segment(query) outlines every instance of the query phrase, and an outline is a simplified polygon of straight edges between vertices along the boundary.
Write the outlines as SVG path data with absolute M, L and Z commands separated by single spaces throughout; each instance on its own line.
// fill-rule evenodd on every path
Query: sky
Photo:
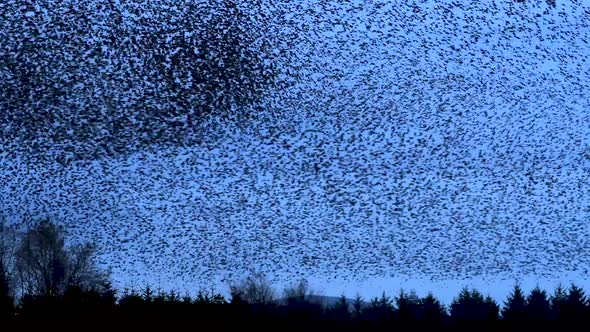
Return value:
M 291 83 L 263 101 L 265 112 L 245 124 L 212 120 L 205 142 L 191 147 L 152 147 L 125 157 L 80 161 L 67 165 L 31 162 L 4 149 L 0 164 L 0 204 L 9 220 L 18 224 L 31 217 L 50 216 L 66 226 L 75 241 L 91 240 L 99 243 L 101 263 L 112 269 L 117 286 L 138 288 L 146 282 L 167 288 L 185 287 L 191 290 L 212 285 L 221 291 L 248 273 L 263 273 L 279 286 L 306 276 L 324 295 L 377 296 L 383 291 L 414 288 L 421 294 L 431 290 L 446 303 L 466 284 L 502 299 L 516 281 L 530 290 L 533 286 L 575 282 L 589 288 L 588 271 L 590 266 L 589 219 L 590 138 L 589 93 L 590 18 L 588 2 L 557 2 L 557 8 L 549 8 L 544 1 L 517 3 L 506 1 L 318 1 L 276 2 L 266 7 L 276 50 L 285 73 L 280 79 Z

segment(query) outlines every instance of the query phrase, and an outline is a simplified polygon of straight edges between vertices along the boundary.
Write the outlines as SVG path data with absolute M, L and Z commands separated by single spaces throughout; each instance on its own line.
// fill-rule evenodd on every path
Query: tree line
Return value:
M 573 284 L 566 288 L 559 285 L 551 294 L 537 286 L 526 294 L 517 284 L 502 304 L 474 289 L 463 288 L 449 306 L 445 306 L 431 293 L 421 298 L 413 291 L 390 296 L 384 293 L 379 297 L 365 300 L 360 296 L 350 299 L 343 296 L 337 299 L 316 295 L 306 281 L 302 280 L 280 292 L 276 291 L 263 275 L 253 275 L 229 287 L 230 298 L 214 292 L 199 292 L 195 296 L 150 288 L 117 290 L 112 286 L 108 272 L 97 266 L 95 247 L 91 244 L 66 245 L 65 230 L 48 220 L 41 220 L 28 230 L 20 232 L 5 224 L 0 227 L 0 320 L 15 323 L 42 320 L 101 320 L 120 319 L 141 320 L 147 318 L 151 320 L 192 320 L 228 329 L 237 324 L 243 328 L 248 326 L 269 327 L 286 325 L 298 328 L 337 328 L 343 330 L 388 330 L 398 326 L 428 326 L 440 330 L 451 330 L 466 322 L 479 322 L 491 327 L 505 328 L 507 324 L 566 324 L 575 323 L 590 325 L 590 300 L 583 289 Z

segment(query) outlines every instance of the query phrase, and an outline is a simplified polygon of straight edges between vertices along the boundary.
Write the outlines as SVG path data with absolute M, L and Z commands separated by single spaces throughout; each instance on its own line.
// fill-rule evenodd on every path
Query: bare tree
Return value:
M 288 287 L 284 291 L 284 295 L 287 301 L 293 302 L 294 301 L 299 302 L 308 301 L 315 295 L 309 286 L 309 282 L 305 279 L 301 279 L 296 283 Z
M 256 274 L 246 278 L 246 279 L 239 284 L 230 286 L 230 291 L 233 297 L 236 297 L 250 304 L 269 304 L 274 302 L 274 291 L 265 276 L 261 274 Z
M 16 246 L 16 233 L 14 227 L 7 225 L 5 220 L 0 216 L 0 311 L 4 313 L 9 311 L 7 309 L 12 308 L 14 296 L 14 261 Z
M 22 283 L 23 292 L 31 294 L 51 296 L 59 294 L 63 289 L 65 282 L 65 272 L 67 261 L 67 255 L 64 246 L 64 241 L 61 230 L 47 219 L 45 219 L 27 232 L 23 234 L 22 240 L 16 254 L 16 264 L 19 277 Z
M 110 276 L 109 272 L 98 267 L 96 263 L 96 247 L 92 244 L 83 244 L 72 247 L 69 251 L 69 262 L 67 271 L 67 285 L 87 290 L 91 289 L 98 290 L 107 284 Z
M 108 275 L 99 269 L 94 262 L 95 251 L 93 245 L 82 245 L 69 248 L 65 248 L 64 233 L 63 228 L 57 226 L 49 220 L 45 219 L 23 234 L 21 241 L 16 252 L 16 268 L 22 287 L 22 292 L 28 294 L 35 295 L 54 296 L 62 294 L 68 286 L 78 287 L 84 289 L 97 289 L 108 282 Z

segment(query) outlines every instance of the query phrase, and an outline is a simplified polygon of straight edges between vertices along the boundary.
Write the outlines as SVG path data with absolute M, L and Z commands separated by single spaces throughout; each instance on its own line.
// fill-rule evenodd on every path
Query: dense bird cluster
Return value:
M 401 276 L 425 277 L 439 280 L 477 276 L 500 278 L 555 277 L 570 273 L 589 274 L 590 156 L 589 98 L 590 10 L 585 2 L 556 2 L 555 8 L 544 1 L 494 1 L 490 3 L 446 1 L 335 1 L 313 0 L 279 4 L 269 24 L 280 41 L 272 52 L 289 56 L 277 79 L 288 83 L 279 94 L 266 96 L 264 106 L 275 111 L 250 120 L 246 125 L 219 119 L 211 120 L 207 138 L 199 144 L 145 148 L 130 155 L 73 162 L 66 166 L 56 162 L 33 163 L 26 156 L 5 152 L 0 160 L 0 203 L 6 216 L 15 224 L 30 217 L 51 216 L 79 238 L 97 240 L 103 260 L 119 284 L 187 285 L 231 280 L 251 271 L 267 273 L 273 281 L 303 276 L 367 278 Z M 66 101 L 91 106 L 106 99 L 71 91 Z M 80 63 L 80 89 L 100 73 Z M 106 86 L 102 92 L 124 98 L 117 88 Z M 52 65 L 38 67 L 34 70 L 64 71 Z M 143 87 L 126 90 L 130 97 Z M 101 28 L 90 23 L 83 31 Z M 36 90 L 40 98 L 53 95 Z M 56 95 L 65 93 L 55 86 Z M 125 84 L 123 78 L 111 82 Z
M 41 159 L 56 159 L 65 164 L 75 160 L 88 159 L 125 154 L 154 145 L 190 145 L 203 139 L 201 131 L 210 116 L 223 117 L 236 116 L 236 108 L 242 109 L 255 102 L 270 89 L 279 84 L 275 78 L 279 71 L 274 69 L 278 58 L 271 50 L 274 38 L 265 17 L 252 15 L 251 11 L 265 7 L 261 2 L 242 3 L 230 0 L 216 1 L 108 1 L 92 0 L 55 2 L 10 0 L 0 5 L 0 34 L 2 42 L 0 49 L 0 120 L 1 124 L 0 139 L 3 145 L 10 144 Z

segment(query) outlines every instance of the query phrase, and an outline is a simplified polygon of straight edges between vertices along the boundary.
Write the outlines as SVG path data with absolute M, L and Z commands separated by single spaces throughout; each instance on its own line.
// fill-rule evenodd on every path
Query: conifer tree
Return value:
M 408 294 L 401 290 L 399 295 L 395 299 L 396 303 L 396 307 L 395 314 L 398 319 L 404 321 L 409 321 L 418 319 L 420 312 L 420 300 L 414 291 Z
M 436 299 L 432 293 L 428 293 L 428 295 L 421 300 L 422 311 L 421 312 L 421 319 L 427 321 L 439 321 L 443 320 L 446 316 L 446 312 L 444 306 Z
M 504 307 L 502 311 L 502 315 L 503 319 L 508 320 L 521 320 L 525 319 L 526 299 L 522 290 L 519 285 L 515 285 L 513 290 L 504 304 Z
M 154 293 L 148 284 L 144 290 L 143 289 L 142 296 L 143 300 L 147 302 L 147 303 L 151 303 L 153 300 Z
M 357 293 L 353 302 L 353 316 L 356 318 L 360 318 L 362 312 L 362 308 L 363 300 L 361 296 Z
M 588 299 L 583 289 L 572 284 L 569 289 L 568 295 L 562 308 L 562 318 L 566 319 L 569 321 L 579 321 L 584 319 L 588 310 Z
M 100 295 L 102 304 L 103 304 L 105 310 L 108 310 L 109 312 L 113 310 L 116 304 L 117 300 L 117 292 L 110 281 L 109 282 L 108 280 L 103 283 L 102 287 L 102 291 Z
M 376 297 L 372 299 L 369 305 L 363 312 L 363 317 L 369 320 L 374 321 L 378 321 L 383 322 L 388 321 L 391 317 L 393 313 L 394 309 L 393 300 L 389 297 L 383 291 L 381 297 Z
M 562 313 L 568 296 L 566 290 L 560 283 L 555 290 L 553 295 L 551 297 L 551 313 L 550 315 L 551 319 L 558 319 L 562 318 Z
M 542 290 L 537 285 L 530 293 L 527 298 L 526 313 L 527 319 L 532 320 L 546 320 L 550 318 L 551 310 L 550 302 L 546 291 Z
M 349 320 L 350 316 L 349 304 L 347 299 L 343 294 L 338 300 L 327 312 L 331 319 L 342 321 Z
M 495 320 L 498 318 L 499 308 L 495 301 L 489 296 L 484 299 L 483 295 L 479 291 L 475 290 L 470 291 L 465 287 L 451 305 L 451 318 L 455 320 L 475 320 L 480 321 L 491 320 Z
M 491 322 L 495 321 L 499 319 L 500 309 L 499 305 L 496 302 L 489 294 L 485 299 L 484 302 L 487 312 L 487 320 Z

